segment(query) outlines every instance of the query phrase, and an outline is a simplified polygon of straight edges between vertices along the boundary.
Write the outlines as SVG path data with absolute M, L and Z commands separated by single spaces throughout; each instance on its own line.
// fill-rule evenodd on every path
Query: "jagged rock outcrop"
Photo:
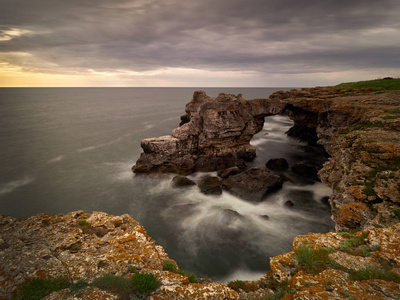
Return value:
M 129 277 L 137 270 L 156 275 L 162 284 L 152 295 L 154 299 L 184 299 L 191 298 L 238 299 L 237 294 L 226 286 L 215 282 L 208 284 L 189 283 L 188 277 L 162 270 L 164 262 L 169 259 L 163 248 L 157 245 L 147 234 L 144 228 L 128 215 L 114 216 L 101 212 L 85 213 L 81 211 L 52 216 L 53 215 L 42 214 L 25 219 L 18 219 L 0 214 L 0 299 L 10 299 L 29 278 L 47 278 L 66 277 L 71 283 L 83 280 L 89 283 L 105 273 Z M 46 299 L 118 299 L 117 295 L 90 286 L 76 294 L 68 289 L 55 292 Z
M 400 299 L 400 223 L 387 228 L 372 228 L 366 231 L 351 233 L 343 233 L 309 234 L 296 237 L 293 243 L 293 251 L 270 258 L 271 271 L 257 281 L 232 282 L 227 285 L 238 291 L 241 299 L 255 299 L 271 297 L 288 300 L 301 299 L 312 299 L 316 300 L 331 299 Z
M 264 99 L 244 100 L 241 95 L 221 94 L 215 98 L 211 98 L 201 91 L 196 91 L 192 99 L 186 106 L 185 110 L 186 114 L 182 119 L 182 126 L 173 130 L 172 135 L 142 140 L 141 145 L 144 151 L 133 168 L 134 173 L 144 173 L 167 172 L 182 174 L 188 174 L 198 171 L 211 171 L 220 170 L 235 166 L 243 168 L 245 161 L 255 158 L 255 148 L 249 143 L 254 134 L 263 129 L 264 117 L 273 114 L 280 114 L 286 105 L 278 101 L 268 101 Z
M 299 137 L 304 139 L 304 132 L 313 136 L 310 141 L 320 143 L 331 156 L 319 172 L 319 176 L 322 181 L 333 189 L 333 194 L 330 198 L 330 203 L 332 210 L 332 216 L 338 231 L 349 230 L 353 228 L 369 228 L 373 226 L 389 226 L 398 222 L 400 218 L 400 180 L 400 94 L 396 91 L 387 91 L 381 92 L 369 89 L 355 89 L 328 87 L 318 87 L 284 92 L 280 91 L 271 95 L 270 99 L 283 101 L 287 103 L 286 108 L 300 133 Z

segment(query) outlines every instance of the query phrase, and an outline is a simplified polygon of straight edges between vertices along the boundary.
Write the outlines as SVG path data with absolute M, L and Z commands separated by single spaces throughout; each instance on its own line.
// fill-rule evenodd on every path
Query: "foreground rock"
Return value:
M 296 237 L 293 244 L 293 248 L 291 252 L 274 257 L 270 259 L 271 271 L 257 281 L 231 282 L 227 285 L 240 292 L 240 299 L 257 299 L 270 297 L 288 300 L 301 299 L 312 299 L 316 300 L 331 299 L 356 299 L 360 300 L 377 299 L 400 299 L 400 224 L 387 228 L 375 228 L 353 234 L 343 233 L 309 234 Z M 311 255 L 303 255 L 307 252 Z
M 99 212 L 88 214 L 81 211 L 53 216 L 44 214 L 25 219 L 16 219 L 5 215 L 0 216 L 0 299 L 11 299 L 12 295 L 30 278 L 48 278 L 65 277 L 72 283 L 82 279 L 90 284 L 95 278 L 107 273 L 122 276 L 132 276 L 136 270 L 156 275 L 163 284 L 152 294 L 155 299 L 181 299 L 201 297 L 209 297 L 217 299 L 237 299 L 237 294 L 224 285 L 218 283 L 202 284 L 189 283 L 188 277 L 162 270 L 164 262 L 169 259 L 163 248 L 157 245 L 146 233 L 143 227 L 128 215 L 114 216 Z M 55 292 L 47 299 L 117 299 L 117 295 L 89 286 L 82 293 L 76 295 L 67 289 Z
M 246 160 L 252 160 L 255 156 L 255 148 L 249 143 L 254 134 L 262 129 L 264 122 L 264 117 L 273 114 L 277 114 L 283 111 L 285 104 L 278 101 L 266 101 L 262 99 L 246 100 L 239 95 L 221 94 L 215 98 L 211 98 L 201 91 L 196 91 L 192 99 L 186 106 L 185 110 L 186 114 L 182 119 L 182 126 L 173 130 L 172 135 L 156 138 L 144 139 L 141 144 L 144 151 L 132 170 L 136 173 L 145 173 L 168 172 L 180 174 L 188 174 L 198 171 L 216 171 L 235 166 L 243 167 Z
M 272 174 L 264 167 L 255 167 L 236 175 L 233 175 L 223 181 L 222 184 L 224 188 L 231 193 L 240 197 L 247 200 L 256 202 L 261 201 L 266 198 L 269 193 L 279 190 L 282 186 L 284 180 L 278 175 Z

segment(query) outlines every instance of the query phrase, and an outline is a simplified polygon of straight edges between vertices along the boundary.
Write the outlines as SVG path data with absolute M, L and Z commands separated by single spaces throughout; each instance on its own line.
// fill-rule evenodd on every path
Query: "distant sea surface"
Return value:
M 191 100 L 194 90 L 205 90 L 209 96 L 216 96 L 221 92 L 242 94 L 245 99 L 266 98 L 272 93 L 283 88 L 0 88 L 0 213 L 18 217 L 28 217 L 40 213 L 57 214 L 80 210 L 88 212 L 101 211 L 116 215 L 127 213 L 140 222 L 146 229 L 149 235 L 165 248 L 170 257 L 176 260 L 182 269 L 200 276 L 207 276 L 225 282 L 232 279 L 248 279 L 257 278 L 267 271 L 269 257 L 291 250 L 293 236 L 310 232 L 326 232 L 333 228 L 329 208 L 323 199 L 330 194 L 330 189 L 318 182 L 306 183 L 293 181 L 285 183 L 283 189 L 262 203 L 252 203 L 244 201 L 224 192 L 220 197 L 202 195 L 195 187 L 177 190 L 170 187 L 170 179 L 157 179 L 133 175 L 131 168 L 142 152 L 140 145 L 142 139 L 170 134 L 178 125 L 186 103 Z M 251 140 L 258 152 L 257 159 L 250 165 L 264 165 L 269 158 L 284 157 L 291 163 L 316 159 L 315 153 L 304 151 L 306 145 L 284 134 L 293 124 L 286 116 L 267 117 L 264 129 Z M 286 208 L 284 202 L 290 200 L 295 204 L 292 209 Z M 229 211 L 235 211 L 242 216 L 237 217 Z M 192 174 L 194 179 L 203 174 Z

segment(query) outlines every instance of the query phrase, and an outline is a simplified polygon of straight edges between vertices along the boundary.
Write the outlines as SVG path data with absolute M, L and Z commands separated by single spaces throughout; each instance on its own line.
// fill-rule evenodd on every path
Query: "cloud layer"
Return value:
M 75 0 L 64 1 L 43 0 L 3 0 L 0 5 L 0 66 L 19 72 L 81 76 L 119 76 L 124 78 L 163 77 L 176 82 L 188 75 L 184 70 L 192 70 L 195 78 L 212 74 L 228 78 L 238 76 L 242 78 L 274 78 L 290 85 L 290 78 L 323 74 L 358 74 L 357 71 L 374 74 L 384 71 L 399 73 L 382 75 L 400 76 L 399 68 L 400 64 L 400 2 L 396 0 L 344 0 L 249 0 L 211 0 L 193 1 L 171 0 Z

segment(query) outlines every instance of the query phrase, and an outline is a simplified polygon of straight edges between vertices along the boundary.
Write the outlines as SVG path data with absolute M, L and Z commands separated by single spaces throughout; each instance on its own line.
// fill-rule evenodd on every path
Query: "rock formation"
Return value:
M 271 270 L 257 281 L 234 281 L 226 285 L 208 280 L 203 283 L 191 283 L 186 275 L 178 274 L 179 267 L 146 233 L 143 227 L 128 215 L 114 216 L 99 212 L 87 213 L 79 211 L 70 213 L 52 216 L 44 213 L 24 220 L 0 215 L 0 299 L 11 299 L 30 278 L 66 278 L 69 287 L 57 288 L 43 299 L 120 299 L 118 292 L 112 292 L 103 287 L 94 287 L 94 280 L 108 273 L 128 280 L 136 272 L 154 274 L 162 284 L 145 299 L 265 299 L 269 297 L 287 299 L 398 299 L 400 295 L 400 223 L 387 228 L 374 228 L 353 233 L 341 233 L 311 234 L 295 237 L 292 252 L 279 255 L 270 259 Z M 224 209 L 224 222 L 228 224 L 243 216 L 232 210 Z
M 241 96 L 221 94 L 216 98 L 210 98 L 203 92 L 195 92 L 193 99 L 186 106 L 186 114 L 182 119 L 182 126 L 174 130 L 171 136 L 142 140 L 143 152 L 133 169 L 135 173 L 169 172 L 183 174 L 187 174 L 197 171 L 219 171 L 236 165 L 242 172 L 245 168 L 244 162 L 255 157 L 255 149 L 248 143 L 253 135 L 261 130 L 265 116 L 287 112 L 294 122 L 294 127 L 287 133 L 311 143 L 322 145 L 331 157 L 319 172 L 320 179 L 334 190 L 330 202 L 332 214 L 337 230 L 349 230 L 353 228 L 368 228 L 372 226 L 389 226 L 399 221 L 397 212 L 400 208 L 400 111 L 399 106 L 400 96 L 397 91 L 376 92 L 370 89 L 361 90 L 345 88 L 318 87 L 296 90 L 275 92 L 267 99 L 244 100 Z M 304 174 L 304 166 L 297 170 Z
M 190 283 L 186 276 L 164 270 L 166 261 L 174 263 L 167 255 L 162 247 L 157 245 L 147 234 L 143 227 L 128 215 L 114 216 L 100 212 L 86 213 L 80 211 L 55 216 L 44 214 L 34 216 L 27 219 L 18 219 L 0 214 L 0 299 L 11 299 L 18 289 L 31 278 L 54 278 L 65 277 L 71 284 L 76 283 L 80 280 L 90 284 L 78 292 L 68 289 L 69 288 L 54 292 L 45 299 L 119 299 L 117 295 L 90 285 L 94 279 L 106 274 L 112 274 L 128 278 L 138 271 L 156 275 L 162 284 L 153 295 L 153 299 L 193 299 L 198 297 L 218 299 L 238 299 L 237 293 L 222 284 L 214 282 L 207 284 Z
M 400 96 L 398 91 L 389 91 L 381 92 L 369 89 L 357 89 L 326 87 L 319 87 L 297 90 L 276 92 L 270 96 L 270 99 L 283 101 L 287 103 L 286 109 L 298 128 L 303 128 L 307 135 L 312 135 L 311 142 L 318 141 L 331 156 L 319 172 L 319 176 L 322 181 L 333 189 L 333 194 L 330 198 L 330 203 L 332 210 L 332 217 L 336 224 L 336 229 L 340 231 L 358 228 L 368 228 L 376 226 L 389 226 L 398 222 L 400 217 Z M 300 134 L 300 139 L 305 137 Z
M 244 162 L 255 158 L 255 148 L 249 143 L 254 134 L 262 129 L 265 116 L 281 113 L 286 105 L 276 101 L 267 102 L 260 99 L 246 101 L 239 95 L 221 94 L 215 98 L 211 98 L 201 91 L 196 91 L 192 100 L 187 104 L 185 109 L 186 113 L 180 127 L 173 130 L 172 135 L 156 138 L 144 139 L 141 144 L 144 151 L 132 170 L 136 173 L 145 173 L 168 172 L 180 174 L 188 174 L 198 171 L 211 171 L 220 170 L 235 166 L 244 168 Z
M 311 299 L 319 300 L 328 299 L 400 299 L 400 222 L 399 224 L 386 228 L 372 228 L 366 231 L 360 231 L 352 234 L 346 233 L 307 234 L 295 238 L 292 251 L 272 258 L 270 260 L 271 271 L 257 281 L 231 282 L 227 285 L 233 288 L 239 293 L 240 299 L 267 299 L 265 298 L 290 300 Z

